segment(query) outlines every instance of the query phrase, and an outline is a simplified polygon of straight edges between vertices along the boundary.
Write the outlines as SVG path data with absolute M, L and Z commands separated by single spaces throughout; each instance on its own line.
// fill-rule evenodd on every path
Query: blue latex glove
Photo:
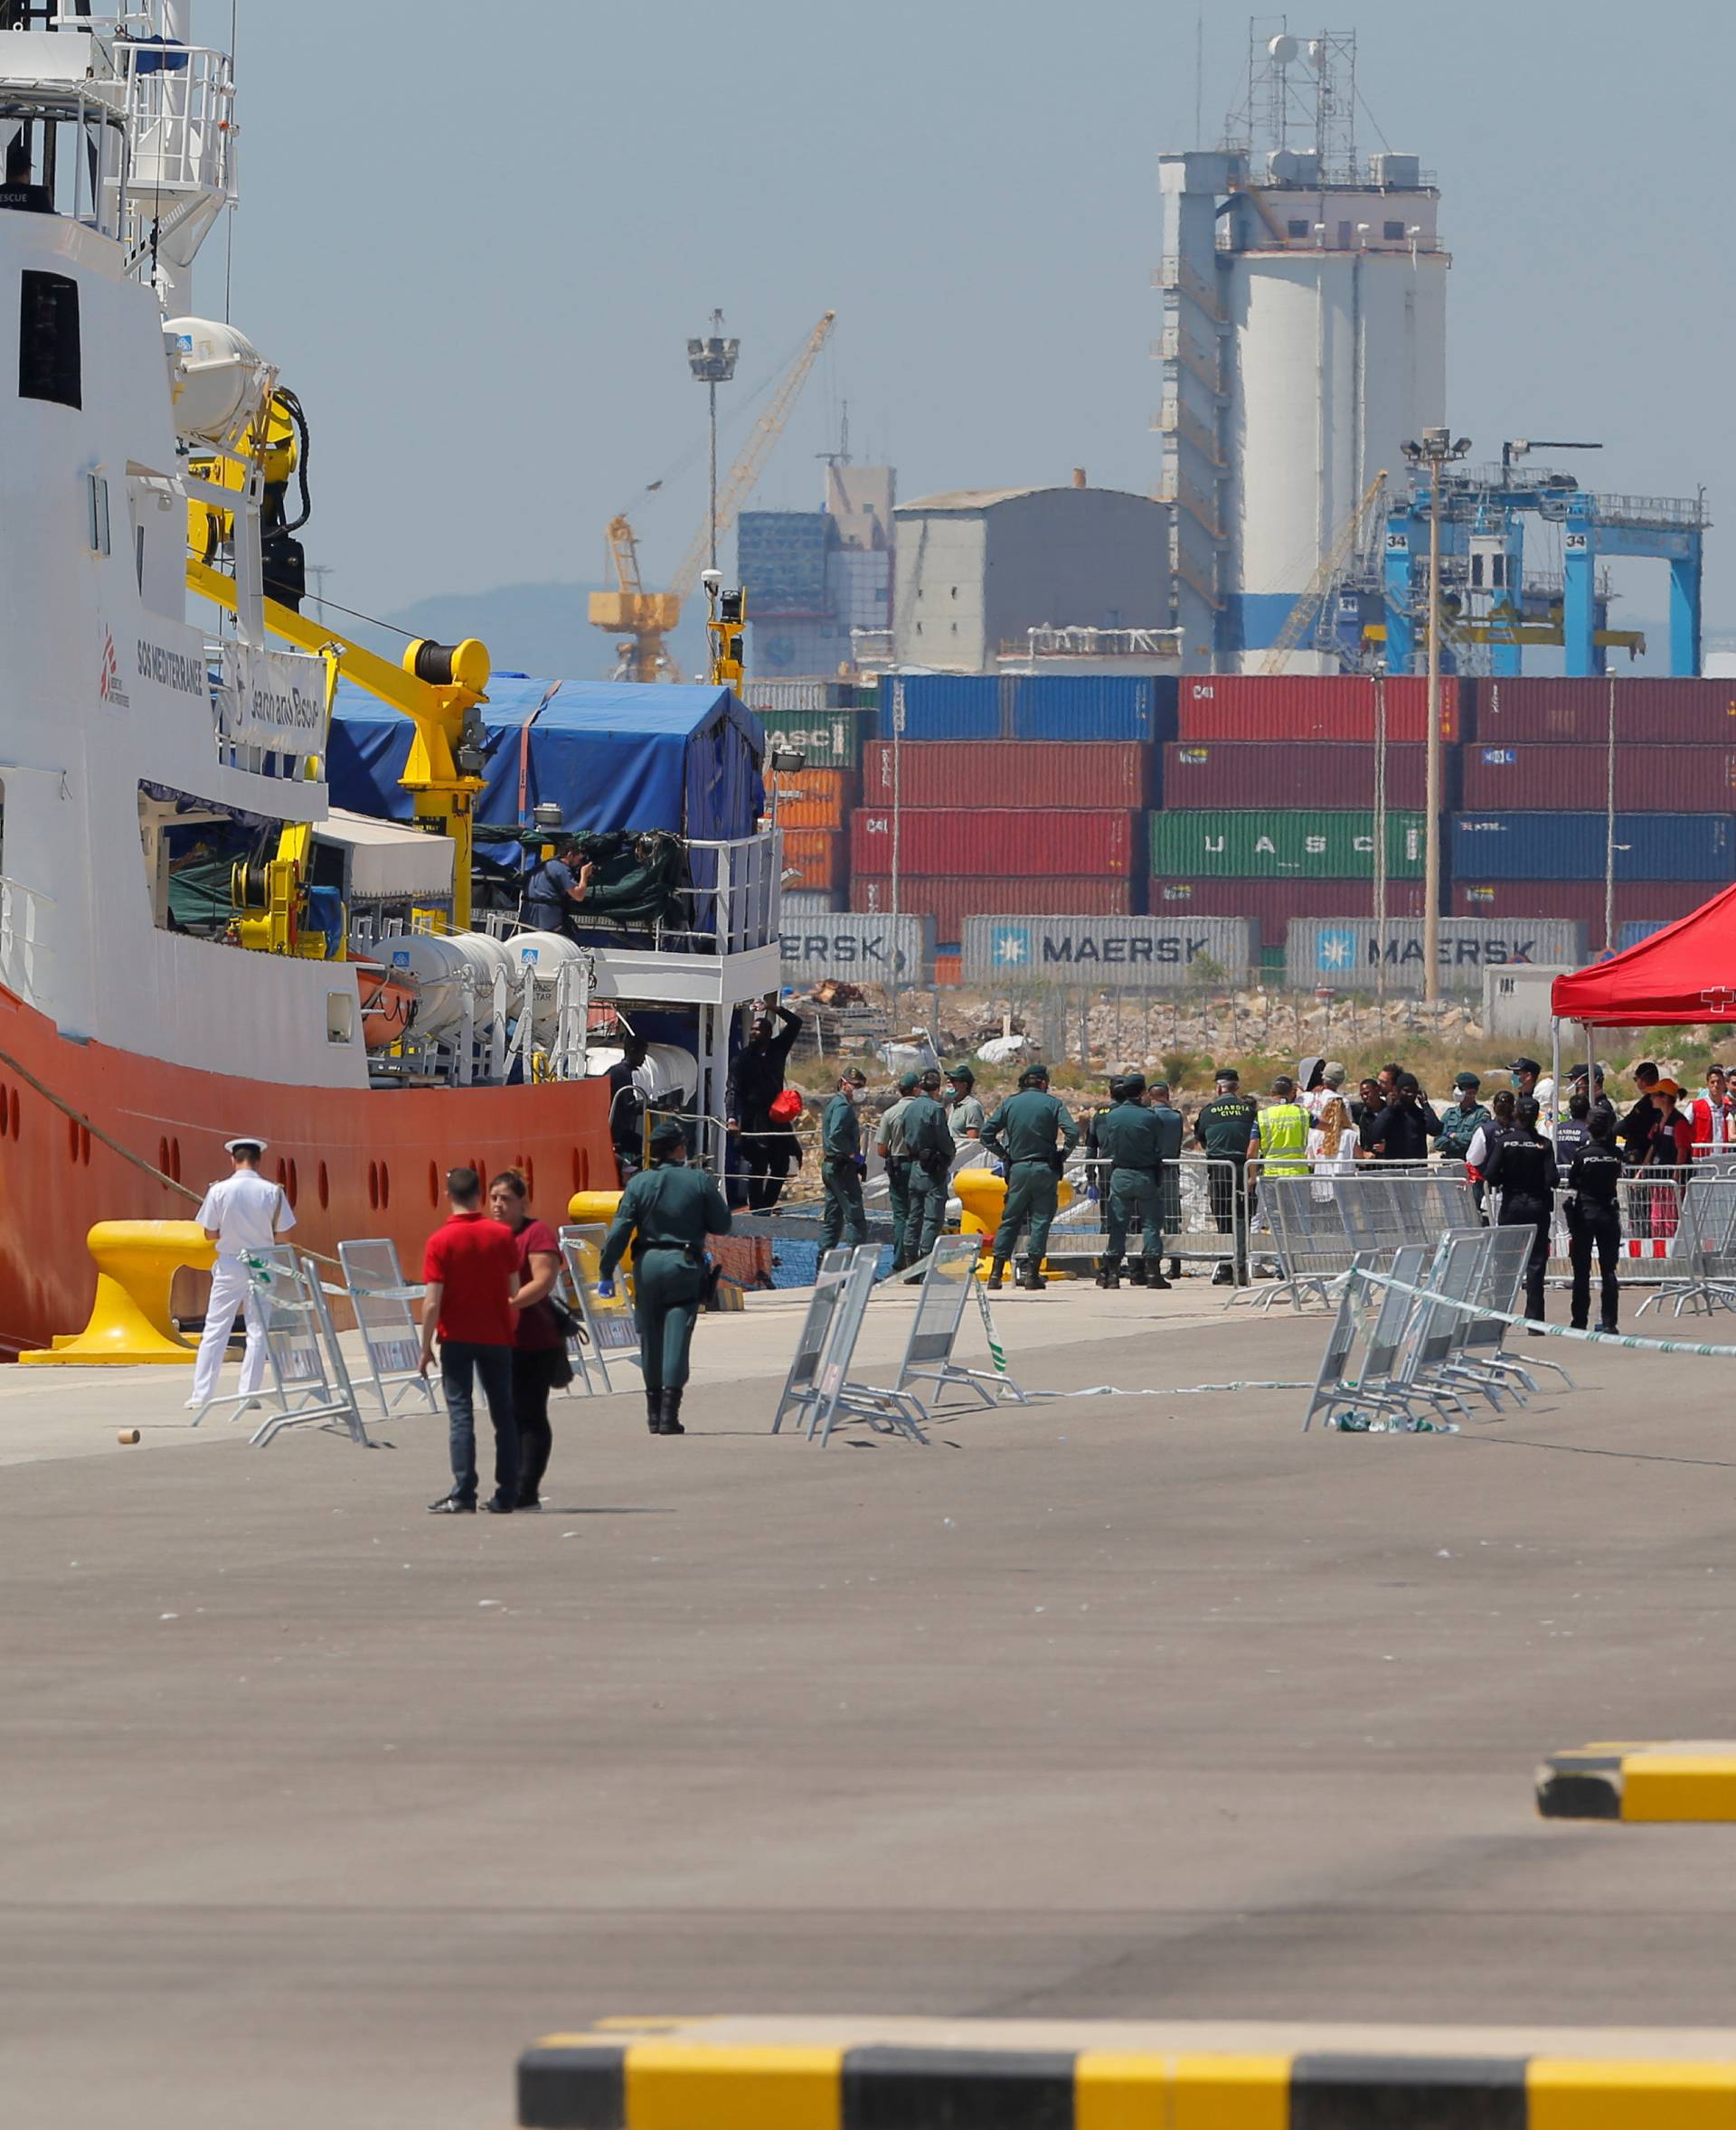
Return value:
M 596 1292 L 599 1298 L 606 1300 L 615 1299 L 616 1290 L 614 1280 L 600 1280 L 597 1286 Z
M 1100 1202 L 1101 1193 L 1098 1186 L 1093 1183 L 1087 1186 L 1085 1194 L 1087 1202 L 1094 1204 Z

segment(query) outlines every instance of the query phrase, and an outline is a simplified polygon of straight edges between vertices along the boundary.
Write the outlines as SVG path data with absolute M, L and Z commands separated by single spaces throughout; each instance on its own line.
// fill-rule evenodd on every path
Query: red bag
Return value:
M 798 1090 L 787 1088 L 778 1092 L 769 1104 L 768 1114 L 773 1122 L 779 1125 L 790 1125 L 802 1114 L 803 1098 Z

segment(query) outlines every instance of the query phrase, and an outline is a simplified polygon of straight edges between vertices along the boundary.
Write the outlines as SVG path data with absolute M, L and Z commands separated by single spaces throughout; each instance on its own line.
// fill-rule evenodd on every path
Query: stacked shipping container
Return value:
M 1143 906 L 1145 826 L 1161 744 L 1175 733 L 1175 683 L 1118 676 L 907 676 L 882 683 L 881 739 L 866 749 L 863 805 L 852 822 L 852 902 L 860 910 L 892 907 L 895 820 L 899 908 L 934 917 L 943 947 L 959 943 L 967 917 L 1001 914 L 1128 916 Z M 890 728 L 902 716 L 895 748 Z

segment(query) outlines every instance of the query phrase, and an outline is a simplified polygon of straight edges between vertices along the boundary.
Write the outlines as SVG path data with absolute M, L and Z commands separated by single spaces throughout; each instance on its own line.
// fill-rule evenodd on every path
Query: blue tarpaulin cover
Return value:
M 495 672 L 481 712 L 490 737 L 486 787 L 476 805 L 477 823 L 508 829 L 530 825 L 530 809 L 542 800 L 559 803 L 567 831 L 664 829 L 702 842 L 751 836 L 763 807 L 764 729 L 730 690 L 706 685 L 558 682 Z M 412 801 L 399 783 L 413 733 L 409 720 L 349 683 L 339 684 L 328 753 L 332 804 L 376 817 L 410 820 Z M 519 777 L 527 726 L 524 817 L 519 811 Z

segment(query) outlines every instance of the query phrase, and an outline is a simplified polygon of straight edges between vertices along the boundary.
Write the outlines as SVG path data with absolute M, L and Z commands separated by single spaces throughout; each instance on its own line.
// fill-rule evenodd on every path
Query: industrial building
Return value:
M 856 641 L 864 634 L 882 636 L 892 626 L 895 471 L 890 467 L 855 466 L 841 452 L 827 459 L 824 507 L 818 512 L 743 512 L 738 525 L 738 579 L 747 593 L 751 670 L 764 680 L 832 679 L 854 670 Z
M 1010 663 L 1024 669 L 1033 655 L 1033 636 L 1049 647 L 1058 671 L 1175 672 L 1172 646 L 1148 640 L 1168 626 L 1170 510 L 1151 497 L 1087 485 L 1081 471 L 1069 486 L 955 491 L 901 504 L 894 512 L 898 561 L 892 664 L 901 669 L 961 674 L 998 673 Z
M 1223 148 L 1160 156 L 1164 329 L 1156 351 L 1163 371 L 1161 494 L 1174 503 L 1175 619 L 1184 631 L 1187 670 L 1236 672 L 1260 664 L 1382 469 L 1402 487 L 1401 443 L 1446 420 L 1446 287 L 1450 259 L 1439 240 L 1439 192 L 1415 154 L 1357 154 L 1354 35 L 1302 39 L 1283 34 L 1253 41 L 1245 107 L 1231 118 Z M 1314 670 L 1318 660 L 1303 652 L 1295 669 Z

